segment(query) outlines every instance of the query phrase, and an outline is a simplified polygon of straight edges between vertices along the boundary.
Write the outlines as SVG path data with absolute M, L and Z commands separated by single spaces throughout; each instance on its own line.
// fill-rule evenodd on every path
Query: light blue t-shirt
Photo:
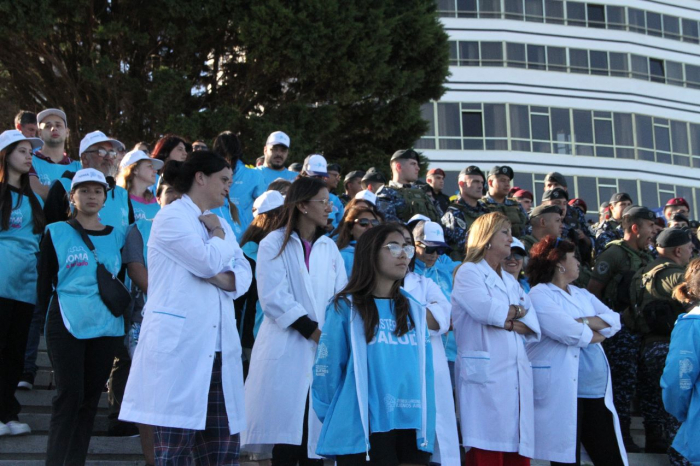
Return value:
M 255 168 L 261 171 L 262 173 L 265 185 L 265 191 L 268 188 L 270 183 L 279 178 L 282 178 L 291 182 L 295 180 L 299 174 L 286 169 L 280 170 L 275 170 L 268 167 L 260 166 Z
M 343 258 L 345 268 L 348 279 L 350 278 L 352 271 L 354 260 L 355 249 L 356 241 L 352 240 L 349 245 L 340 250 L 341 257 Z
M 152 220 L 159 211 L 161 206 L 154 199 L 153 202 L 146 203 L 142 202 L 143 199 L 135 196 L 129 195 L 134 214 L 135 221 L 143 219 Z
M 608 381 L 608 369 L 606 359 L 602 348 L 600 344 L 591 344 L 580 350 L 579 363 L 578 388 L 578 398 L 604 398 L 606 388 Z
M 374 338 L 368 343 L 367 352 L 369 408 L 369 424 L 371 433 L 386 432 L 397 429 L 421 429 L 421 387 L 419 373 L 418 343 L 415 328 L 400 337 L 395 335 L 396 322 L 392 299 L 374 298 L 378 310 L 379 322 Z
M 238 209 L 241 225 L 241 229 L 245 231 L 253 219 L 253 204 L 256 198 L 266 191 L 267 187 L 261 172 L 257 170 L 247 167 L 238 159 L 233 176 L 233 181 L 229 193 L 229 200 L 235 204 Z
M 332 210 L 328 218 L 332 219 L 332 223 L 334 230 L 338 225 L 343 218 L 344 210 L 344 206 L 338 197 L 334 193 L 329 193 L 329 199 L 332 205 Z

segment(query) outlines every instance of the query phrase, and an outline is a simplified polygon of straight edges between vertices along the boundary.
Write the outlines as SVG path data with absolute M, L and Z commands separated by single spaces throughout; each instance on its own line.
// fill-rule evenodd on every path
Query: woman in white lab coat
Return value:
M 241 443 L 243 449 L 252 452 L 272 451 L 272 465 L 315 464 L 316 450 L 321 424 L 313 412 L 309 413 L 309 392 L 312 380 L 312 369 L 316 348 L 325 319 L 325 310 L 331 298 L 346 285 L 347 279 L 343 260 L 334 242 L 323 233 L 332 207 L 329 200 L 329 193 L 322 180 L 305 177 L 296 180 L 288 190 L 278 228 L 262 240 L 259 247 L 257 272 L 258 294 L 264 317 L 253 348 L 248 376 L 245 383 L 247 424 Z
M 534 409 L 531 365 L 525 350 L 525 341 L 539 341 L 540 331 L 536 315 L 531 308 L 530 300 L 515 279 L 500 268 L 501 261 L 511 253 L 510 246 L 512 242 L 510 223 L 505 215 L 495 212 L 478 218 L 470 228 L 465 261 L 456 271 L 452 296 L 453 326 L 458 349 L 457 368 L 457 391 L 463 446 L 470 448 L 466 456 L 466 465 L 527 465 L 534 454 Z
M 439 326 L 438 330 L 429 329 L 432 347 L 436 405 L 436 440 L 431 462 L 440 464 L 444 466 L 459 466 L 461 462 L 454 399 L 448 362 L 442 338 L 449 330 L 451 323 L 451 305 L 445 295 L 446 291 L 431 279 L 414 271 L 418 256 L 414 256 L 409 265 L 409 271 L 404 280 L 403 288 L 407 292 L 427 309 L 427 313 L 434 319 Z M 403 234 L 408 244 L 416 244 L 412 232 L 402 225 Z
M 584 446 L 595 465 L 617 466 L 628 465 L 616 411 L 613 404 L 609 367 L 601 343 L 606 338 L 613 336 L 620 328 L 620 316 L 587 291 L 570 284 L 579 276 L 579 264 L 574 255 L 575 246 L 570 241 L 548 236 L 531 248 L 527 274 L 533 287 L 529 295 L 535 308 L 542 332 L 542 340 L 526 346 L 533 367 L 535 410 L 535 459 L 549 460 L 554 464 L 580 464 L 580 443 Z
M 157 464 L 170 462 L 173 458 L 186 457 L 195 449 L 211 462 L 238 460 L 238 434 L 244 427 L 242 362 L 240 341 L 237 332 L 233 299 L 246 292 L 252 280 L 250 267 L 227 223 L 209 211 L 224 204 L 232 178 L 231 166 L 221 157 L 211 152 L 200 151 L 186 158 L 174 183 L 176 190 L 186 194 L 161 210 L 154 220 L 148 243 L 148 298 L 144 310 L 144 317 L 120 413 L 121 420 L 154 426 L 155 456 Z

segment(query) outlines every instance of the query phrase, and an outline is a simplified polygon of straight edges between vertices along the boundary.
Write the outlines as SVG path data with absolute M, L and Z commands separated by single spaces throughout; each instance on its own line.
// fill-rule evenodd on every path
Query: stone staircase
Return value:
M 40 369 L 35 380 L 34 390 L 28 391 L 18 391 L 16 395 L 23 407 L 20 420 L 29 424 L 33 431 L 31 435 L 13 437 L 5 436 L 0 438 L 0 466 L 44 466 L 51 407 L 51 400 L 55 392 L 51 389 L 52 379 L 49 359 L 46 352 L 45 343 L 42 336 L 37 363 Z M 93 436 L 90 444 L 87 465 L 92 466 L 144 466 L 139 438 L 107 437 L 107 396 L 105 392 L 101 398 L 95 423 Z M 665 454 L 629 454 L 629 466 L 668 466 L 669 462 Z M 641 418 L 634 417 L 632 423 L 632 432 L 636 443 L 643 447 L 645 440 Z M 241 466 L 269 465 L 268 459 L 241 458 Z M 548 462 L 532 461 L 532 466 L 549 466 Z M 588 460 L 584 460 L 582 464 L 593 464 Z M 326 465 L 334 464 L 327 460 Z

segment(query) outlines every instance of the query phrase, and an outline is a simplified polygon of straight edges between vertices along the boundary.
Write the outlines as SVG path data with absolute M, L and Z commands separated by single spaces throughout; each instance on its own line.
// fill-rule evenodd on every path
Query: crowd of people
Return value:
M 80 141 L 77 161 L 67 153 L 68 119 L 61 109 L 18 113 L 14 128 L 0 134 L 0 319 L 0 436 L 28 434 L 33 427 L 20 421 L 16 390 L 33 390 L 40 334 L 44 333 L 55 385 L 45 464 L 85 464 L 100 396 L 109 387 L 109 435 L 139 435 L 147 465 L 238 464 L 241 452 L 271 455 L 273 465 L 322 465 L 325 457 L 341 465 L 529 465 L 532 458 L 556 465 L 580 464 L 583 449 L 596 465 L 628 465 L 628 453 L 643 451 L 631 438 L 631 411 L 636 405 L 644 419 L 645 451 L 668 454 L 672 465 L 700 464 L 700 250 L 696 226 L 685 198 L 670 199 L 660 216 L 621 191 L 600 207 L 598 223 L 586 221 L 587 201 L 571 196 L 564 175 L 549 172 L 541 196 L 513 186 L 515 174 L 509 166 L 494 166 L 487 174 L 474 164 L 459 172 L 457 194 L 445 193 L 445 170 L 433 167 L 420 182 L 421 158 L 413 149 L 395 151 L 384 167 L 343 169 L 317 153 L 286 167 L 292 140 L 283 131 L 273 131 L 262 146 L 263 154 L 250 167 L 237 134 L 223 131 L 211 144 L 166 134 L 153 145 L 138 141 L 130 151 L 119 139 L 94 130 Z

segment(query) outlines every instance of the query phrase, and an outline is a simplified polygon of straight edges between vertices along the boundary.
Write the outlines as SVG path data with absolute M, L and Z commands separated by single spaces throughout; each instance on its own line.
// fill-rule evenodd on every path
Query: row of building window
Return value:
M 692 187 L 635 180 L 598 177 L 572 176 L 567 176 L 568 189 L 571 196 L 581 198 L 586 202 L 588 209 L 588 217 L 597 220 L 597 215 L 600 204 L 609 201 L 612 195 L 617 192 L 626 192 L 632 197 L 633 202 L 653 209 L 664 206 L 667 201 L 675 197 L 683 197 L 690 203 L 691 211 L 691 218 L 698 219 L 698 215 L 696 199 L 700 199 L 700 190 Z M 535 198 L 535 205 L 539 205 L 544 189 L 544 181 L 545 173 L 516 173 L 512 185 L 531 191 Z M 487 170 L 491 167 L 481 167 Z
M 449 41 L 451 66 L 470 66 L 511 67 L 595 75 L 631 78 L 690 88 L 700 89 L 700 66 L 626 53 L 540 45 L 483 41 Z
M 630 7 L 561 0 L 437 0 L 439 15 L 443 17 L 474 18 L 493 18 L 597 28 L 627 31 L 692 43 L 700 43 L 699 28 L 698 21 Z
M 432 102 L 422 106 L 422 116 L 429 124 L 429 130 L 416 144 L 416 148 L 451 150 L 500 150 L 642 160 L 688 167 L 700 168 L 700 124 L 629 113 L 510 104 L 441 102 Z

